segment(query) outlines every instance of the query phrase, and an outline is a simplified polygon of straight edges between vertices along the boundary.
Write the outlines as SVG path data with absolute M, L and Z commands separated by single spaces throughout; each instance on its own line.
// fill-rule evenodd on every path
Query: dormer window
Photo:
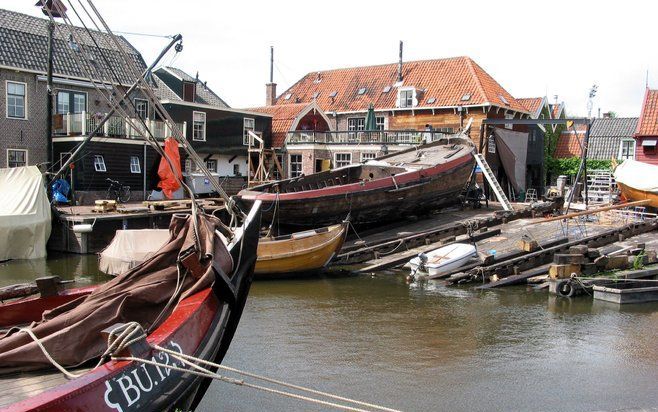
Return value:
M 407 87 L 403 88 L 398 88 L 398 98 L 397 107 L 402 108 L 411 108 L 417 106 L 418 103 L 416 93 L 416 89 L 412 87 Z
M 195 82 L 183 81 L 183 90 L 182 99 L 185 101 L 189 102 L 193 102 L 195 101 L 196 89 L 196 84 Z

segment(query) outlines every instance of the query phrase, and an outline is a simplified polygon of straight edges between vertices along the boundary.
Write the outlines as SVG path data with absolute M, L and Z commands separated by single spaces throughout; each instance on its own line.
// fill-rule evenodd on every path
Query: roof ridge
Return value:
M 389 63 L 385 63 L 368 65 L 357 66 L 341 67 L 332 69 L 324 70 L 316 70 L 306 73 L 303 77 L 313 74 L 319 73 L 323 73 L 346 70 L 361 69 L 389 66 L 397 66 L 400 62 L 393 62 Z M 467 59 L 470 57 L 466 56 L 454 56 L 452 57 L 441 58 L 435 59 L 419 59 L 415 60 L 403 61 L 403 68 L 404 64 L 442 61 L 462 59 L 466 58 Z
M 479 88 L 480 92 L 484 98 L 485 103 L 491 104 L 482 84 L 482 83 L 473 66 L 473 60 L 467 57 L 466 62 L 472 75 L 475 79 L 476 83 L 476 86 Z

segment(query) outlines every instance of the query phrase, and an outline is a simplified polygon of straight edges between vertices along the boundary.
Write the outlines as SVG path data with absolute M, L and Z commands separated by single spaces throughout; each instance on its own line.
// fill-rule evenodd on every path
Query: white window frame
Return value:
M 55 91 L 54 112 L 56 114 L 76 114 L 75 109 L 75 98 L 73 98 L 73 104 L 71 104 L 71 95 L 84 95 L 85 103 L 83 110 L 77 114 L 89 111 L 88 110 L 89 96 L 88 92 L 84 91 L 77 90 L 71 89 L 58 89 Z M 67 104 L 68 109 L 66 113 L 60 113 L 58 109 L 58 101 L 60 93 L 68 93 L 69 97 Z
M 416 88 L 412 87 L 402 87 L 398 89 L 397 102 L 397 108 L 413 108 L 418 105 Z M 406 96 L 403 100 L 403 93 Z M 411 95 L 407 96 L 410 91 Z M 411 100 L 409 104 L 409 99 Z
M 377 116 L 375 117 L 376 121 L 376 130 L 381 131 L 386 130 L 386 126 L 387 120 L 386 116 Z
M 27 83 L 23 82 L 6 80 L 5 83 L 5 92 L 6 114 L 6 118 L 14 120 L 28 120 L 28 108 Z M 24 117 L 9 116 L 9 92 L 8 88 L 9 84 L 22 85 L 24 88 L 23 105 L 24 113 Z
M 360 156 L 361 162 L 374 159 L 377 157 L 377 153 L 375 152 L 361 152 Z M 363 156 L 366 155 L 368 156 Z
M 206 114 L 205 112 L 197 111 L 193 111 L 192 132 L 192 140 L 195 141 L 206 141 L 206 131 L 207 121 Z M 195 134 L 195 128 L 196 122 L 195 117 L 197 114 L 202 115 L 203 119 L 203 134 L 202 138 L 198 138 Z
M 142 118 L 144 120 L 148 120 L 149 118 L 149 101 L 146 99 L 136 98 L 134 99 L 135 103 L 135 113 L 138 118 Z M 143 102 L 146 106 L 146 114 L 143 118 L 141 115 L 142 114 L 140 110 L 139 109 L 139 105 Z
M 218 170 L 218 163 L 217 159 L 208 159 L 205 161 L 206 167 L 209 171 L 214 172 L 216 173 Z M 215 165 L 213 166 L 210 165 Z
M 94 168 L 96 172 L 107 172 L 106 163 L 105 165 L 104 155 L 100 155 L 96 154 L 98 155 L 94 155 Z
M 289 166 L 289 177 L 292 178 L 301 176 L 303 173 L 303 155 L 299 153 L 291 153 L 293 154 L 289 154 L 288 162 Z M 293 162 L 292 160 L 293 156 L 299 156 L 299 170 L 298 172 L 294 172 L 295 174 L 293 175 Z
M 250 137 L 247 131 L 251 131 L 256 134 L 255 129 L 255 118 L 249 118 L 245 117 L 243 120 L 243 145 L 249 145 L 250 143 Z M 252 123 L 249 126 L 248 123 Z
M 130 172 L 134 174 L 138 174 L 141 173 L 141 166 L 139 156 L 133 156 L 135 155 L 131 156 L 130 157 Z
M 20 166 L 10 166 L 9 161 L 9 153 L 12 152 L 24 152 L 25 154 L 25 165 L 26 167 L 29 163 L 29 150 L 27 149 L 20 149 L 8 148 L 6 151 L 6 164 L 8 168 L 11 167 L 22 167 Z
M 637 142 L 633 139 L 622 139 L 620 143 L 618 159 L 623 160 L 628 159 L 635 160 L 635 155 L 637 148 Z M 624 144 L 627 142 L 632 143 L 632 150 L 630 154 L 630 156 L 626 157 L 623 156 L 623 152 Z
M 334 153 L 334 168 L 337 168 L 351 165 L 352 163 L 352 153 L 350 152 L 338 152 Z M 344 163 L 347 161 L 345 160 L 340 160 L 340 166 L 339 163 L 338 157 L 343 155 L 345 155 L 349 156 L 349 163 Z

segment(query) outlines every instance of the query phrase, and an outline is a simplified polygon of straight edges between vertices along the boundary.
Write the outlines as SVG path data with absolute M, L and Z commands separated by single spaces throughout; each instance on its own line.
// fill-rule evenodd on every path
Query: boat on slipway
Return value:
M 270 221 L 276 213 L 276 221 L 280 224 L 302 226 L 316 226 L 334 224 L 342 221 L 349 213 L 353 224 L 365 224 L 391 220 L 457 203 L 473 171 L 475 160 L 473 155 L 474 147 L 469 138 L 451 138 L 413 147 L 369 161 L 364 164 L 351 165 L 309 175 L 265 184 L 242 190 L 236 197 L 245 207 L 256 201 L 263 202 L 263 220 Z
M 614 173 L 615 181 L 621 192 L 624 198 L 630 201 L 645 200 L 650 200 L 649 206 L 658 209 L 658 166 L 640 162 L 631 159 L 627 159 L 615 168 Z
M 410 260 L 411 272 L 412 276 L 424 276 L 430 279 L 436 278 L 466 264 L 469 260 L 477 255 L 476 247 L 470 244 L 456 243 L 457 244 L 448 245 L 431 251 L 427 253 L 422 253 L 418 256 Z

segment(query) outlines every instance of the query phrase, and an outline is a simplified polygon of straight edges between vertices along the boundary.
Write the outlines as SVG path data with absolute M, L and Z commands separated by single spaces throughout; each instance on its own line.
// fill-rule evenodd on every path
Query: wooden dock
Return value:
M 162 207 L 161 210 L 153 209 L 141 203 L 130 203 L 117 206 L 116 210 L 101 213 L 93 211 L 95 206 L 61 206 L 54 211 L 52 230 L 48 245 L 49 250 L 71 253 L 87 254 L 100 252 L 111 242 L 114 237 L 116 230 L 153 228 L 158 229 L 168 229 L 172 214 L 180 213 L 190 213 L 190 203 L 183 201 L 173 201 Z M 209 200 L 201 199 L 201 206 L 209 213 L 216 213 L 225 207 L 213 199 Z M 91 225 L 91 231 L 87 230 Z

